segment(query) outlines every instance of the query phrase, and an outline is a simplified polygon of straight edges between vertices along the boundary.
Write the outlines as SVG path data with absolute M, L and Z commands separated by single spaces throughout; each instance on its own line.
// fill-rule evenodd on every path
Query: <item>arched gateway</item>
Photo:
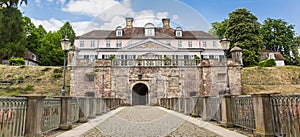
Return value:
M 132 89 L 132 105 L 146 105 L 148 102 L 148 88 L 145 84 L 141 83 L 138 83 L 134 85 Z

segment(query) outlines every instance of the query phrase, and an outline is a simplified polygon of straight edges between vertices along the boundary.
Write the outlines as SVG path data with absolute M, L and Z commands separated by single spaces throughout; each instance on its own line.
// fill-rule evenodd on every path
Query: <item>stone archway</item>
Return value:
M 132 89 L 132 105 L 146 105 L 148 102 L 148 94 L 149 90 L 147 86 L 145 84 L 141 83 L 138 83 L 134 85 Z

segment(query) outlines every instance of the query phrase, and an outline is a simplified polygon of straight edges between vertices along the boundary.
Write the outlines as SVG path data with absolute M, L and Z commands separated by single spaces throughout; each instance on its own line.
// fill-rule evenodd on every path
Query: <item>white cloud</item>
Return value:
M 80 14 L 91 16 L 97 16 L 108 9 L 120 3 L 120 2 L 113 0 L 71 0 L 62 10 L 66 12 L 68 12 Z
M 64 25 L 65 21 L 61 21 L 54 18 L 52 18 L 49 20 L 40 20 L 32 18 L 31 17 L 31 21 L 36 25 L 34 26 L 42 25 L 46 30 L 47 31 L 57 31 Z M 83 21 L 81 22 L 70 22 L 76 34 L 77 35 L 81 35 L 92 30 L 98 29 L 100 28 L 99 24 L 96 24 L 89 21 Z
M 40 20 L 32 18 L 31 17 L 31 21 L 36 25 L 34 26 L 42 25 L 46 30 L 47 31 L 56 31 L 65 23 L 62 21 L 58 20 L 54 18 L 52 18 L 49 20 Z

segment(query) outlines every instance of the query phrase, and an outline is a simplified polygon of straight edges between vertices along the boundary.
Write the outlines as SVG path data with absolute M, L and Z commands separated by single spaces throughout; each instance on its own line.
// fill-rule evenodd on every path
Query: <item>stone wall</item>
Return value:
M 76 60 L 76 66 L 71 66 L 71 95 L 76 96 L 85 96 L 90 94 L 86 92 L 93 92 L 96 97 L 119 97 L 126 100 L 130 105 L 132 96 L 132 89 L 135 84 L 142 83 L 148 87 L 149 93 L 148 91 L 149 104 L 157 104 L 157 98 L 168 97 L 177 97 L 181 96 L 188 97 L 193 96 L 216 95 L 224 93 L 226 85 L 226 76 L 225 61 L 213 60 L 202 60 L 198 66 L 185 67 L 165 66 L 130 66 L 132 67 L 124 66 L 115 66 L 111 65 L 111 60 Z M 233 60 L 228 60 L 229 76 L 229 81 L 232 94 L 241 94 L 241 65 Z M 144 74 L 141 80 L 138 79 L 138 73 Z M 94 79 L 88 79 L 93 76 L 87 76 L 92 73 L 94 75 Z

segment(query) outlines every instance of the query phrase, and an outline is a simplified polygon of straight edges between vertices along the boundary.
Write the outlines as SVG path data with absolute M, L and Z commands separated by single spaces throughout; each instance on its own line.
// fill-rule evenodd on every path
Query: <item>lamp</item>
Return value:
M 63 68 L 64 66 L 63 71 L 63 79 L 62 83 L 61 96 L 65 96 L 65 81 L 66 65 L 66 54 L 69 49 L 70 49 L 71 43 L 67 36 L 65 36 L 65 38 L 61 40 L 61 43 L 62 49 L 64 52 L 64 64 Z
M 230 94 L 230 90 L 229 79 L 228 66 L 227 57 L 226 59 L 227 51 L 229 48 L 230 44 L 230 40 L 228 39 L 224 36 L 223 39 L 220 40 L 220 43 L 222 48 L 224 52 L 225 59 L 226 69 L 226 85 L 225 94 Z

